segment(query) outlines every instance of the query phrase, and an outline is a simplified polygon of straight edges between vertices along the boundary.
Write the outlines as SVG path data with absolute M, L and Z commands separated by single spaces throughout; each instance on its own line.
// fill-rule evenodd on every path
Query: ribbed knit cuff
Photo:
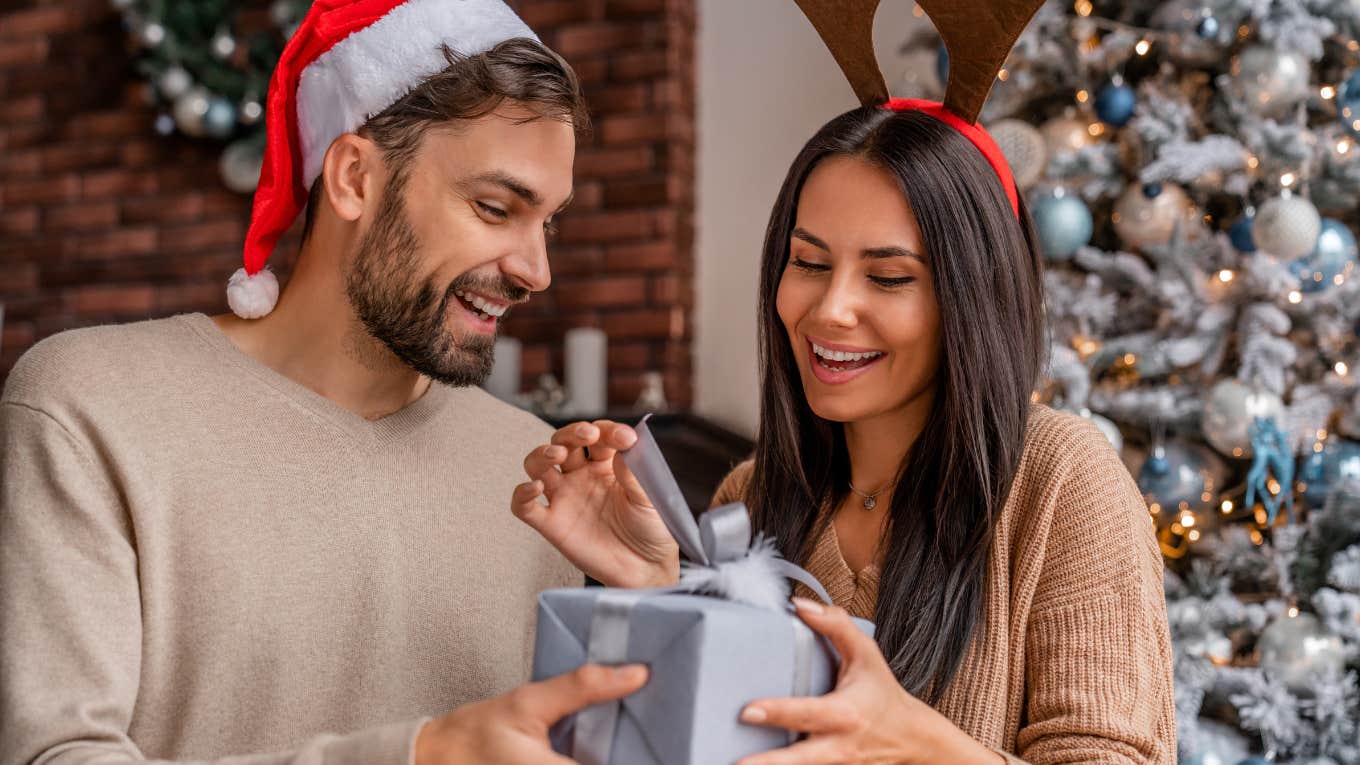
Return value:
M 1008 765 L 1029 765 L 1027 762 L 1008 752 L 998 749 L 993 749 L 994 752 L 1000 755 Z
M 334 765 L 414 765 L 415 741 L 421 729 L 429 718 L 423 718 L 418 720 L 406 721 L 365 729 L 348 735 L 339 737 L 327 743 L 325 749 L 325 762 Z

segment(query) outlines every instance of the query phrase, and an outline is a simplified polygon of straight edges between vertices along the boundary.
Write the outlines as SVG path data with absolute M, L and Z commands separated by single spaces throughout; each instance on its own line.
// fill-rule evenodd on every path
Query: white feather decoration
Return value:
M 682 565 L 680 585 L 687 590 L 771 610 L 783 610 L 788 602 L 790 593 L 788 581 L 773 563 L 781 557 L 775 546 L 774 540 L 763 535 L 758 537 L 743 557 L 733 561 L 719 563 L 712 567 L 686 563 Z

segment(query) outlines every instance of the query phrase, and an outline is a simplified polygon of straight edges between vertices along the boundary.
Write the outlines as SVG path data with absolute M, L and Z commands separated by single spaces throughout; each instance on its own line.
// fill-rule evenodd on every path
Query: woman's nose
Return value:
M 861 301 L 858 287 L 851 276 L 836 274 L 829 282 L 816 307 L 816 318 L 821 322 L 830 326 L 849 328 L 857 324 Z

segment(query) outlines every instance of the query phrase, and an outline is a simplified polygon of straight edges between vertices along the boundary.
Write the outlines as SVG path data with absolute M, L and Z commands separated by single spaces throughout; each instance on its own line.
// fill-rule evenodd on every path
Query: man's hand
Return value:
M 513 513 L 538 532 L 587 575 L 608 586 L 634 588 L 674 585 L 679 575 L 679 548 L 620 454 L 637 442 L 637 434 L 626 425 L 605 420 L 574 423 L 555 432 L 549 444 L 541 445 L 525 457 L 524 468 L 529 481 L 515 488 L 511 503 Z
M 576 670 L 545 681 L 525 685 L 499 697 L 460 708 L 443 717 L 429 722 L 420 730 L 415 745 L 414 765 L 447 765 L 473 763 L 480 765 L 570 765 L 572 761 L 552 752 L 547 737 L 549 727 L 559 719 L 593 704 L 622 698 L 638 690 L 646 683 L 647 669 L 639 665 L 616 667 L 585 665 Z

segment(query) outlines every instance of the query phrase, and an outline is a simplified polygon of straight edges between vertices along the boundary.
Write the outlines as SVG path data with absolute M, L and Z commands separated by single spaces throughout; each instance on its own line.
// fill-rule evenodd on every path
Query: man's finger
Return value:
M 645 507 L 654 507 L 650 499 L 646 494 L 640 483 L 627 465 L 621 453 L 615 453 L 613 468 L 616 480 L 620 486 L 624 487 L 629 503 Z
M 599 431 L 600 435 L 597 443 L 589 447 L 588 454 L 590 461 L 607 462 L 613 459 L 617 451 L 629 449 L 636 443 L 637 439 L 635 432 L 628 425 L 608 420 L 597 420 L 592 423 Z
M 517 485 L 512 493 L 511 508 L 514 515 L 536 530 L 546 521 L 549 508 L 538 501 L 538 498 L 544 494 L 544 488 L 541 481 L 532 481 Z
M 563 472 L 577 469 L 588 461 L 585 452 L 586 448 L 595 446 L 600 439 L 600 430 L 592 423 L 582 421 L 565 426 L 554 433 L 550 440 L 552 444 L 563 446 L 569 450 L 569 454 L 562 465 Z
M 538 480 L 543 482 L 547 490 L 555 491 L 562 478 L 559 466 L 566 458 L 568 453 L 565 447 L 558 445 L 541 445 L 526 455 L 523 464 L 523 469 L 530 480 Z
M 587 664 L 575 670 L 541 682 L 528 684 L 515 691 L 518 711 L 547 727 L 564 717 L 591 705 L 622 698 L 640 689 L 647 682 L 648 672 L 644 665 L 629 665 L 610 667 L 594 664 Z
M 842 738 L 829 736 L 804 740 L 785 748 L 773 750 L 742 759 L 735 765 L 825 765 L 829 763 L 853 763 L 862 761 Z
M 838 607 L 824 605 L 807 599 L 796 597 L 792 599 L 799 617 L 814 630 L 828 638 L 840 656 L 843 663 L 858 661 L 873 656 L 881 657 L 876 643 L 856 626 L 845 610 Z
M 781 728 L 802 733 L 817 734 L 841 733 L 851 731 L 858 723 L 859 717 L 854 708 L 834 694 L 818 697 L 794 697 L 762 699 L 748 704 L 743 710 L 740 718 L 743 723 L 768 727 Z

